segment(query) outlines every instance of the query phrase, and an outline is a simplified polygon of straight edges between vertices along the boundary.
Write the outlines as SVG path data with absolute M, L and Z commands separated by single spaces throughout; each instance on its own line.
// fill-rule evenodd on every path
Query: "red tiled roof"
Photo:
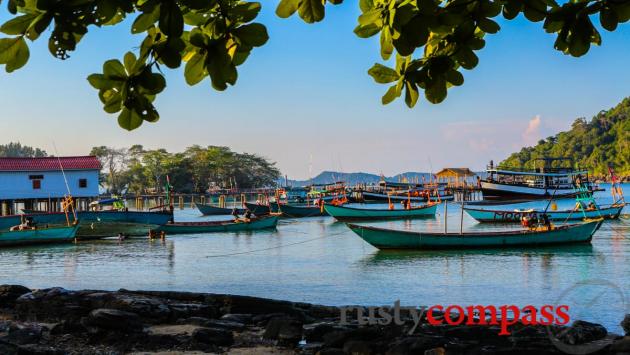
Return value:
M 64 170 L 101 170 L 101 165 L 98 159 L 94 156 L 74 156 L 72 157 L 63 157 L 25 158 L 8 158 L 0 157 L 0 171 L 45 171 L 60 170 L 60 162 Z

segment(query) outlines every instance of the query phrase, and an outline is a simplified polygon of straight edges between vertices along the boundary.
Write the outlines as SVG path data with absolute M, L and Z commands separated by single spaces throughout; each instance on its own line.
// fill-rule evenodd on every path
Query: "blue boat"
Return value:
M 581 220 L 585 218 L 594 218 L 615 219 L 619 217 L 625 204 L 618 205 L 613 205 L 591 210 L 575 210 L 553 211 L 544 211 L 532 209 L 526 210 L 500 210 L 478 209 L 464 207 L 464 210 L 473 218 L 480 222 L 500 223 L 513 222 L 520 222 L 524 216 L 533 219 L 540 218 L 544 214 L 548 215 L 549 220 L 555 221 L 576 220 Z
M 0 232 L 0 247 L 47 244 L 54 243 L 65 243 L 72 242 L 75 238 L 79 226 L 77 223 L 69 226 L 60 226 L 45 228 L 28 229 L 11 231 L 3 229 Z
M 149 231 L 169 222 L 173 220 L 173 213 L 170 211 L 157 211 L 151 212 L 143 211 L 108 210 L 104 211 L 85 211 L 77 212 L 77 217 L 79 221 L 79 228 L 76 234 L 76 238 L 81 240 L 115 236 L 120 233 L 129 236 L 138 236 L 147 235 Z M 21 223 L 21 218 L 31 218 L 33 223 L 39 227 L 43 227 L 51 225 L 59 225 L 67 223 L 65 212 L 43 212 L 20 215 L 0 216 L 0 230 L 8 229 Z
M 224 208 L 207 204 L 195 203 L 196 208 L 204 215 L 231 215 L 234 208 Z M 241 208 L 237 208 L 238 214 L 244 214 L 245 210 Z

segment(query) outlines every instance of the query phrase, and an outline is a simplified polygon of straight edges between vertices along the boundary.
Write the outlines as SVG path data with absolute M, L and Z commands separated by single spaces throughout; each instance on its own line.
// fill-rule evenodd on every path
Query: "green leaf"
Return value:
M 163 91 L 166 86 L 166 82 L 162 74 L 156 73 L 152 73 L 150 67 L 145 67 L 141 74 L 137 76 L 137 82 L 142 88 L 142 93 L 153 95 L 155 95 Z
M 359 0 L 359 5 L 362 12 L 366 12 L 374 8 L 374 0 Z
M 105 103 L 103 108 L 105 112 L 112 114 L 120 111 L 122 107 L 122 96 L 118 93 L 112 95 L 111 96 L 107 102 Z
M 455 54 L 458 63 L 464 68 L 470 70 L 477 66 L 478 62 L 478 58 L 473 51 L 467 48 L 463 47 Z
M 379 32 L 380 32 L 381 28 L 375 24 L 368 24 L 370 25 L 361 26 L 363 25 L 358 25 L 354 30 L 354 32 L 358 37 L 363 38 L 368 38 L 373 36 Z
M 160 7 L 160 12 L 159 21 L 158 25 L 160 30 L 165 34 L 170 37 L 178 37 L 182 36 L 184 24 L 183 15 L 179 6 L 176 1 L 172 0 L 166 0 Z
M 390 83 L 395 81 L 400 78 L 400 74 L 394 70 L 390 68 L 380 64 L 376 63 L 370 70 L 369 68 L 368 74 L 373 77 L 374 80 L 378 83 Z
M 233 32 L 235 36 L 239 38 L 242 42 L 246 44 L 254 47 L 258 47 L 264 45 L 268 41 L 269 37 L 265 26 L 259 23 L 253 23 L 237 27 Z
M 30 25 L 33 21 L 39 14 L 24 14 L 26 15 L 19 16 L 8 21 L 3 24 L 0 28 L 0 32 L 10 35 L 19 35 L 24 34 Z
M 23 37 L 16 37 L 12 38 L 4 38 L 0 39 L 0 65 L 4 63 L 6 72 L 10 73 L 24 66 L 28 61 L 30 54 L 29 49 Z
M 398 85 L 392 85 L 383 96 L 382 99 L 382 104 L 385 105 L 390 103 L 400 96 L 401 92 L 397 89 Z
M 479 20 L 477 24 L 480 29 L 485 32 L 493 34 L 498 32 L 500 30 L 500 26 L 495 22 L 492 20 L 485 18 L 483 18 Z
M 298 8 L 298 13 L 303 20 L 308 23 L 312 23 L 321 21 L 325 15 L 325 10 L 324 5 L 322 0 L 301 0 L 300 4 Z
M 447 94 L 446 82 L 441 78 L 436 78 L 435 80 L 428 84 L 425 90 L 425 96 L 428 101 L 434 104 L 440 103 L 446 98 Z
M 446 72 L 445 77 L 448 82 L 455 86 L 459 86 L 463 84 L 464 82 L 464 78 L 462 74 L 456 70 L 450 70 Z
M 204 64 L 206 60 L 206 55 L 197 53 L 187 62 L 184 73 L 186 82 L 190 85 L 195 85 L 204 79 L 206 75 L 205 68 Z
M 609 31 L 613 31 L 617 28 L 618 24 L 618 17 L 616 13 L 610 9 L 608 8 L 603 8 L 600 12 L 600 22 L 603 28 Z
M 381 18 L 382 10 L 380 9 L 373 9 L 360 15 L 358 19 L 359 24 L 364 26 L 378 22 L 380 22 Z
M 123 65 L 120 61 L 116 59 L 106 61 L 103 65 L 103 74 L 107 77 L 111 79 L 112 78 L 124 79 L 128 76 Z
M 103 74 L 90 74 L 87 79 L 91 86 L 95 88 L 100 90 L 109 89 L 115 87 L 116 87 L 122 82 L 120 81 L 114 80 L 106 78 Z
M 132 74 L 134 73 L 134 67 L 136 64 L 136 57 L 133 52 L 127 52 L 124 56 L 124 66 L 126 70 L 127 73 Z
M 384 60 L 388 60 L 391 56 L 394 50 L 393 40 L 390 32 L 388 27 L 384 27 L 381 33 L 380 39 L 381 51 L 381 56 Z
M 410 108 L 413 108 L 416 104 L 419 96 L 418 89 L 415 83 L 414 83 L 410 81 L 406 81 L 405 84 L 406 89 L 405 94 L 405 101 L 406 105 Z
M 141 14 L 136 18 L 131 27 L 131 33 L 136 34 L 144 32 L 150 28 L 158 20 L 159 16 L 159 6 L 155 6 L 152 12 L 144 13 Z
M 281 0 L 276 9 L 276 15 L 282 18 L 287 18 L 294 14 L 298 9 L 299 4 L 300 0 Z
M 124 108 L 118 118 L 118 123 L 120 127 L 125 129 L 129 131 L 133 130 L 141 126 L 143 121 L 141 117 L 133 110 L 127 109 L 129 108 Z
M 258 2 L 245 2 L 247 3 L 242 3 L 235 6 L 231 9 L 231 14 L 235 15 L 239 18 L 241 22 L 246 23 L 252 21 L 256 18 L 259 13 L 261 9 L 261 4 Z

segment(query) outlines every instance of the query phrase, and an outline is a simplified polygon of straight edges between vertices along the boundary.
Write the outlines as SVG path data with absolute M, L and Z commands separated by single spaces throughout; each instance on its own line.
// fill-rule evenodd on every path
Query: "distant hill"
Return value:
M 362 172 L 348 173 L 329 171 L 324 171 L 310 180 L 288 180 L 288 186 L 304 186 L 312 184 L 326 184 L 338 181 L 343 181 L 350 185 L 355 185 L 360 183 L 367 184 L 373 184 L 378 183 L 381 179 L 380 175 Z M 385 177 L 386 181 L 397 182 L 401 181 L 404 178 L 411 182 L 416 181 L 416 180 L 422 182 L 422 176 L 426 179 L 430 179 L 430 173 L 416 172 L 407 172 L 389 177 Z M 279 184 L 283 186 L 285 185 L 284 179 L 279 180 Z
M 608 175 L 607 165 L 612 165 L 619 176 L 630 176 L 630 96 L 612 109 L 601 111 L 588 122 L 585 118 L 578 118 L 572 124 L 571 129 L 539 141 L 536 146 L 523 148 L 520 152 L 514 153 L 501 163 L 500 166 L 507 167 L 515 167 L 532 168 L 535 159 L 542 157 L 569 157 L 582 168 L 588 168 L 591 173 L 600 176 Z

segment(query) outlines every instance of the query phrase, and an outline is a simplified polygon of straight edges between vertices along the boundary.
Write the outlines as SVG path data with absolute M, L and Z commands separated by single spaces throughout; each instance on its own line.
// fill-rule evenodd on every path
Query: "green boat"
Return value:
M 599 219 L 579 224 L 564 225 L 550 229 L 540 230 L 525 229 L 521 230 L 454 233 L 424 232 L 418 232 L 395 230 L 352 224 L 348 224 L 349 228 L 367 242 L 377 248 L 382 249 L 419 249 L 494 248 L 522 246 L 540 246 L 560 244 L 590 243 L 593 235 L 599 228 L 604 220 Z
M 207 204 L 195 203 L 196 208 L 203 214 L 201 215 L 231 215 L 233 210 L 233 208 L 224 208 Z M 238 214 L 242 214 L 246 212 L 245 211 L 244 209 L 237 208 L 237 210 Z
M 252 219 L 248 222 L 241 221 L 237 222 L 231 221 L 219 221 L 197 222 L 180 222 L 170 223 L 160 226 L 156 230 L 158 233 L 163 231 L 167 234 L 192 234 L 201 233 L 224 232 L 228 232 L 249 231 L 274 228 L 276 227 L 278 220 L 278 216 L 268 216 Z
M 248 203 L 244 204 L 254 215 L 258 216 L 267 215 L 271 213 L 281 213 L 283 217 L 294 218 L 324 216 L 328 215 L 321 207 L 314 205 L 299 205 L 273 202 L 269 205 L 263 205 Z
M 72 242 L 79 227 L 78 223 L 70 226 L 63 226 L 38 229 L 30 229 L 11 231 L 0 231 L 0 247 L 14 246 L 31 245 Z
M 330 215 L 340 221 L 372 220 L 389 219 L 407 219 L 431 217 L 435 215 L 438 204 L 429 204 L 408 209 L 368 209 L 326 204 L 324 206 L 325 211 Z

